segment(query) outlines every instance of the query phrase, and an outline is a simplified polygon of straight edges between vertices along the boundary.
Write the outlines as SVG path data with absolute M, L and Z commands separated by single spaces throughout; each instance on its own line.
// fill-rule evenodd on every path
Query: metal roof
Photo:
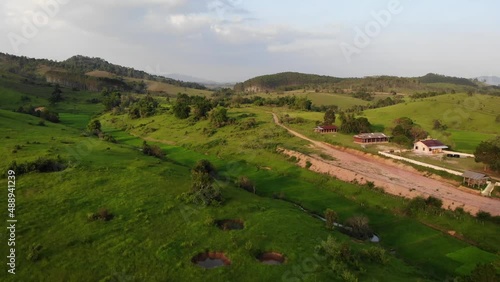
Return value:
M 325 125 L 321 126 L 316 127 L 320 129 L 329 130 L 338 129 L 338 127 L 334 125 Z
M 419 142 L 421 142 L 428 147 L 432 149 L 444 149 L 449 147 L 443 144 L 443 143 L 438 140 L 423 140 Z
M 462 175 L 462 177 L 468 178 L 476 180 L 485 179 L 483 178 L 488 178 L 488 176 L 484 174 L 479 173 L 470 171 L 465 171 Z
M 360 134 L 353 136 L 356 138 L 366 139 L 377 138 L 388 138 L 388 136 L 383 133 L 362 133 L 364 134 Z

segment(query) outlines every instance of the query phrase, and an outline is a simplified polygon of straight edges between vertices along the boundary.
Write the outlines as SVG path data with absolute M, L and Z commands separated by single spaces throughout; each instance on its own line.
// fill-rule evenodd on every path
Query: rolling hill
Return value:
M 100 58 L 94 58 L 78 55 L 60 62 L 44 59 L 36 59 L 0 53 L 0 71 L 20 75 L 32 81 L 55 83 L 68 87 L 84 90 L 99 91 L 105 88 L 112 88 L 124 91 L 131 91 L 140 92 L 148 89 L 138 89 L 137 84 L 140 80 L 152 81 L 163 84 L 167 84 L 181 89 L 186 88 L 200 90 L 207 90 L 206 86 L 193 82 L 186 82 L 156 75 L 149 74 L 143 71 L 110 63 Z
M 348 90 L 349 91 L 356 91 L 361 90 L 377 92 L 389 92 L 393 91 L 397 92 L 436 91 L 448 91 L 465 92 L 474 89 L 479 89 L 479 86 L 472 79 L 461 78 L 435 74 L 430 73 L 420 77 L 373 76 L 360 78 L 343 78 L 293 72 L 286 72 L 282 73 L 260 76 L 256 77 L 235 85 L 234 90 L 240 92 L 287 91 L 301 89 L 313 89 L 334 91 L 336 92 Z

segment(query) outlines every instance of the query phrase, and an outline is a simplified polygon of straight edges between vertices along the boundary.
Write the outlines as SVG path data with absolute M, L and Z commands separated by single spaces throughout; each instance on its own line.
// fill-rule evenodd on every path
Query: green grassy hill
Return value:
M 388 107 L 366 110 L 364 114 L 372 124 L 384 127 L 388 130 L 394 126 L 393 121 L 398 118 L 404 116 L 409 117 L 426 130 L 431 132 L 432 136 L 440 139 L 444 142 L 450 145 L 455 149 L 471 153 L 480 142 L 493 138 L 496 135 L 500 134 L 500 125 L 495 121 L 500 105 L 500 97 L 481 95 L 469 96 L 465 94 L 449 94 L 409 102 Z M 439 131 L 433 130 L 434 120 L 439 120 L 450 129 L 443 131 Z

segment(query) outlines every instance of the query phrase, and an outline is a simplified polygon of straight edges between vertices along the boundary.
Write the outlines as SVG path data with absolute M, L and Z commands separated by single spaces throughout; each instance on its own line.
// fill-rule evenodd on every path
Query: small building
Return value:
M 364 144 L 383 143 L 389 142 L 390 137 L 386 135 L 383 133 L 363 133 L 354 136 L 354 141 L 355 143 Z
M 465 184 L 465 183 L 469 186 L 475 187 L 475 186 L 479 187 L 483 185 L 486 185 L 489 178 L 487 175 L 480 173 L 470 171 L 466 171 L 462 174 L 463 180 L 463 184 Z
M 324 125 L 322 126 L 317 126 L 314 130 L 315 132 L 320 133 L 334 133 L 338 132 L 338 127 L 334 125 Z
M 437 154 L 442 153 L 444 149 L 448 149 L 448 147 L 438 140 L 432 139 L 427 139 L 425 140 L 421 140 L 415 143 L 414 146 L 414 150 L 416 153 Z

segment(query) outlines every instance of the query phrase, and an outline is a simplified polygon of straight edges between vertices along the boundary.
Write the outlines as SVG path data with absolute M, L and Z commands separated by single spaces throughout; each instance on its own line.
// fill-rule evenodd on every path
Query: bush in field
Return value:
M 117 140 L 111 135 L 107 134 L 103 134 L 99 136 L 102 140 L 107 141 L 105 142 L 117 143 Z
M 428 206 L 433 208 L 440 209 L 442 208 L 442 200 L 434 197 L 433 196 L 429 196 L 425 201 L 427 205 Z
M 330 209 L 328 209 L 325 211 L 326 227 L 328 229 L 333 230 L 334 228 L 334 222 L 338 220 L 338 216 L 337 216 L 336 212 Z
M 389 259 L 388 257 L 385 249 L 377 246 L 373 246 L 375 247 L 370 247 L 367 249 L 362 250 L 361 254 L 363 258 L 367 259 L 368 261 L 377 263 L 381 264 L 385 264 L 387 263 Z
M 254 184 L 249 178 L 245 176 L 241 176 L 238 181 L 238 186 L 241 188 L 246 190 L 247 191 L 255 194 L 256 193 L 256 189 Z
M 247 130 L 252 129 L 256 127 L 257 127 L 257 120 L 256 122 L 255 118 L 251 118 L 247 120 L 240 123 L 240 130 Z
M 211 162 L 205 159 L 201 159 L 203 160 L 199 160 L 195 165 L 192 170 L 194 172 L 206 173 L 214 177 L 215 177 L 217 173 L 216 169 Z
M 87 126 L 87 130 L 92 134 L 97 136 L 101 132 L 101 128 L 102 126 L 99 120 L 91 120 Z
M 40 258 L 40 252 L 42 248 L 42 246 L 38 244 L 32 244 L 29 248 L 27 257 L 28 261 L 30 261 L 34 262 L 39 260 Z
M 411 215 L 413 215 L 419 212 L 424 212 L 431 213 L 435 214 L 441 211 L 442 205 L 442 200 L 434 197 L 430 196 L 426 199 L 422 197 L 418 196 L 410 200 L 407 205 L 405 209 L 406 214 Z
M 213 184 L 215 180 L 216 170 L 214 166 L 207 160 L 199 160 L 195 165 L 191 171 L 192 178 L 192 182 L 191 191 L 182 194 L 179 198 L 187 202 L 206 206 L 213 205 L 217 205 L 221 204 L 223 200 L 222 195 L 219 189 L 215 188 Z
M 490 263 L 491 264 L 478 264 L 469 276 L 467 276 L 464 280 L 467 282 L 495 282 L 499 281 L 499 276 L 497 275 L 497 271 L 494 265 Z
M 306 162 L 305 168 L 309 169 L 312 165 L 312 164 L 308 159 Z
M 89 213 L 87 216 L 88 221 L 94 221 L 98 220 L 107 221 L 111 220 L 114 216 L 106 209 L 105 208 L 101 208 L 98 212 L 94 213 Z
M 210 112 L 210 114 L 209 119 L 212 126 L 216 128 L 220 128 L 225 126 L 226 125 L 230 122 L 230 120 L 227 114 L 227 109 L 223 107 L 218 107 L 214 109 Z
M 153 156 L 158 158 L 161 159 L 165 158 L 165 153 L 159 146 L 155 145 L 150 145 L 145 141 L 144 140 L 142 148 L 142 152 L 146 155 Z
M 346 220 L 345 224 L 348 228 L 348 233 L 353 237 L 361 240 L 365 240 L 370 238 L 374 235 L 369 225 L 369 219 L 365 216 L 354 216 Z
M 358 254 L 353 251 L 350 246 L 347 242 L 341 243 L 337 241 L 334 237 L 329 236 L 326 241 L 322 241 L 319 246 L 316 247 L 319 255 L 325 257 L 326 262 L 326 266 L 331 268 L 337 277 L 345 281 L 357 281 L 357 278 L 354 272 L 355 271 L 361 270 L 361 268 Z
M 35 161 L 27 162 L 18 164 L 15 160 L 9 165 L 9 169 L 15 171 L 17 175 L 21 175 L 26 173 L 35 172 L 47 173 L 48 172 L 55 172 L 64 170 L 67 167 L 64 161 L 58 156 L 58 157 L 54 159 L 50 158 L 42 157 L 37 158 Z

